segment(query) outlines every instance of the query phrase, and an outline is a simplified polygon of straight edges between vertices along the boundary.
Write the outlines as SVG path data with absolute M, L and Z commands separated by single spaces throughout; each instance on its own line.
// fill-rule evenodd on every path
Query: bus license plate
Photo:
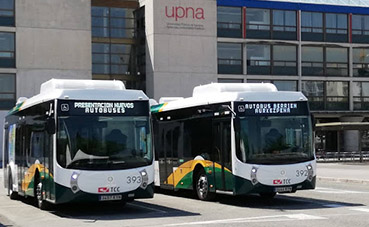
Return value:
M 99 198 L 100 201 L 109 201 L 122 200 L 122 195 L 101 195 Z
M 292 187 L 277 187 L 276 189 L 275 187 L 275 192 L 283 193 L 284 192 L 292 192 Z

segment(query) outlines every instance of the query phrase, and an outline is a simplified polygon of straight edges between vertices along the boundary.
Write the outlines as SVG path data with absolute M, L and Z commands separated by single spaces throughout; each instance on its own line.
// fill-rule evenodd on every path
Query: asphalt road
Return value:
M 69 226 L 143 226 L 155 227 L 176 226 L 279 226 L 307 226 L 342 227 L 346 226 L 365 227 L 369 226 L 369 185 L 352 183 L 348 184 L 325 181 L 319 181 L 317 189 L 308 191 L 300 191 L 294 194 L 281 194 L 271 201 L 263 201 L 256 195 L 238 197 L 226 196 L 218 196 L 216 200 L 211 202 L 197 201 L 191 193 L 183 193 L 163 192 L 155 193 L 155 199 L 141 200 L 130 203 L 123 207 L 116 204 L 90 204 L 86 205 L 74 204 L 59 206 L 50 211 L 42 211 L 30 204 L 29 200 L 12 201 L 6 196 L 2 183 L 2 173 L 0 179 L 0 226 L 48 226 L 64 227 Z

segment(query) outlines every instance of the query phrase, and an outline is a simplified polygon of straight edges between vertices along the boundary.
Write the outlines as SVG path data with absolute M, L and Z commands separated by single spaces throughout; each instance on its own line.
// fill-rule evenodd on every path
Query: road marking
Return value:
M 325 193 L 332 194 L 369 194 L 369 192 L 359 191 L 343 190 L 339 189 L 327 188 L 321 187 L 317 187 L 313 192 Z
M 220 224 L 224 224 L 243 223 L 264 222 L 279 222 L 286 221 L 307 220 L 324 220 L 328 218 L 323 217 L 304 214 L 292 214 L 290 215 L 283 215 L 265 216 L 255 217 L 245 218 L 229 219 L 215 220 L 209 221 L 191 222 L 179 223 L 164 225 L 165 226 L 177 226 L 196 225 L 203 225 Z
M 356 211 L 360 211 L 369 213 L 369 208 L 359 207 L 355 208 L 350 208 L 350 210 Z

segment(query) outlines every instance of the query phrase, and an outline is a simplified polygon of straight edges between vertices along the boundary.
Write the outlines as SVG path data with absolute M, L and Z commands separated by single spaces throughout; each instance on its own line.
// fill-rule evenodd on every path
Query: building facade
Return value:
M 128 88 L 142 89 L 152 98 L 158 99 L 163 96 L 190 96 L 194 86 L 211 82 L 234 83 L 272 82 L 281 90 L 301 91 L 310 99 L 310 106 L 317 122 L 369 121 L 369 2 L 362 0 L 333 0 L 327 1 L 317 0 L 104 0 L 0 0 L 0 125 L 3 129 L 3 118 L 19 97 L 29 97 L 38 93 L 40 84 L 51 78 L 100 79 L 123 80 Z M 347 131 L 342 134 L 333 131 L 318 135 L 318 147 L 327 150 L 337 150 L 337 141 L 342 142 L 342 150 L 353 151 L 358 149 L 359 135 L 357 131 Z M 369 137 L 364 133 L 363 139 Z

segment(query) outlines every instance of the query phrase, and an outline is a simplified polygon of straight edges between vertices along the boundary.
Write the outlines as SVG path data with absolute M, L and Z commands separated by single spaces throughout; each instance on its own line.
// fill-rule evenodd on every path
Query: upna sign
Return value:
M 181 19 L 188 19 L 201 20 L 205 20 L 205 15 L 204 8 L 198 7 L 200 8 L 193 7 L 173 6 L 165 6 L 165 16 L 168 18 L 172 18 L 176 21 L 178 21 Z

